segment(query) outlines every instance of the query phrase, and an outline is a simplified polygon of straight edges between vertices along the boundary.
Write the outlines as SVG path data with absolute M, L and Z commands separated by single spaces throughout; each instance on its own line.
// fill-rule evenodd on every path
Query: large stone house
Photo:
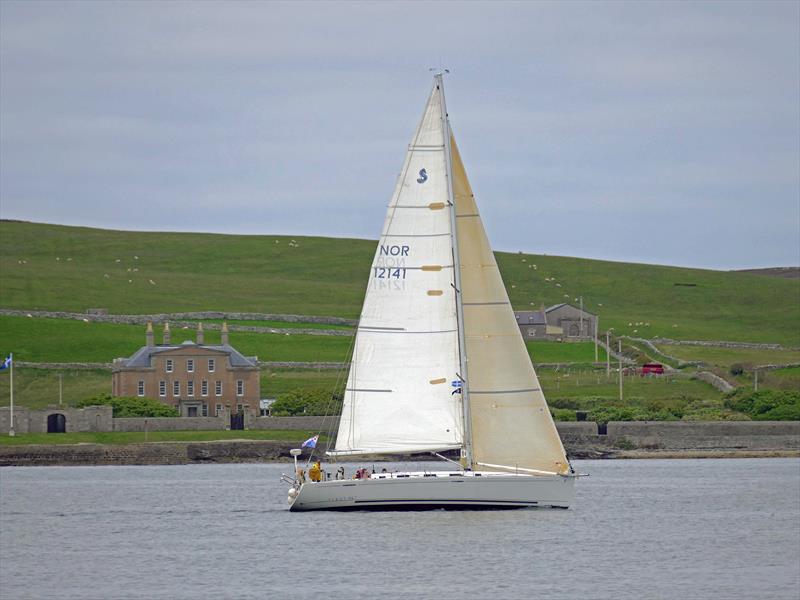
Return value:
M 515 311 L 515 316 L 524 339 L 590 339 L 594 337 L 598 321 L 597 315 L 563 302 L 546 309 L 542 307 L 539 311 Z
M 152 324 L 148 323 L 146 333 L 146 344 L 130 357 L 114 359 L 112 371 L 112 392 L 114 396 L 140 396 L 158 400 L 179 410 L 181 416 L 194 417 L 241 413 L 259 410 L 260 390 L 259 368 L 256 357 L 245 357 L 229 344 L 229 335 L 227 324 L 222 325 L 221 345 L 204 345 L 202 324 L 198 325 L 196 342 L 188 340 L 178 345 L 171 345 L 169 323 L 165 324 L 162 344 L 155 345 Z

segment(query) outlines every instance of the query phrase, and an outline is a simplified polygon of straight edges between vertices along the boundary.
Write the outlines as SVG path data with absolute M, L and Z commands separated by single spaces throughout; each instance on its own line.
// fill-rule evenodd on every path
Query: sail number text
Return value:
M 375 266 L 373 266 L 373 274 L 375 279 L 382 279 L 405 280 L 407 275 L 406 262 L 405 258 L 409 256 L 410 250 L 410 245 L 388 245 L 380 244 L 379 251 Z
M 373 267 L 374 273 L 375 278 L 380 279 L 406 279 L 406 268 L 378 267 Z

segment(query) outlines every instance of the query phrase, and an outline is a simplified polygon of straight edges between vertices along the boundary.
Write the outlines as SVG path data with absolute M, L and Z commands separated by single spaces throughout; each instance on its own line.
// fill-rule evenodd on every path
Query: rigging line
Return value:
M 320 429 L 320 434 L 324 429 L 327 434 L 327 438 L 325 450 L 326 452 L 330 449 L 333 438 L 333 429 L 336 422 L 335 415 L 330 414 L 335 403 L 334 400 L 337 390 L 342 389 L 342 409 L 344 404 L 344 389 L 346 385 L 342 385 L 342 375 L 346 372 L 348 363 L 352 363 L 352 359 L 354 350 L 356 335 L 353 335 L 349 344 L 346 356 L 349 360 L 343 363 L 337 374 L 336 382 L 327 402 Z M 332 421 L 326 430 L 326 422 L 330 415 Z M 313 456 L 316 448 L 313 448 L 311 455 Z M 339 415 L 341 419 L 341 409 Z

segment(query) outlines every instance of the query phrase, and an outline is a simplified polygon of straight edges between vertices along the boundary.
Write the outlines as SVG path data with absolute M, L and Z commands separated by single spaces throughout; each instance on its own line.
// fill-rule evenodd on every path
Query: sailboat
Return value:
M 492 251 L 448 119 L 442 73 L 437 73 L 421 120 L 408 147 L 371 267 L 367 290 L 356 334 L 335 446 L 326 453 L 336 458 L 368 455 L 430 453 L 448 461 L 442 452 L 460 449 L 460 459 L 448 470 L 364 474 L 364 478 L 306 481 L 288 475 L 290 510 L 568 507 L 572 503 L 576 475 L 567 458 L 522 337 Z M 293 449 L 296 474 L 300 449 Z

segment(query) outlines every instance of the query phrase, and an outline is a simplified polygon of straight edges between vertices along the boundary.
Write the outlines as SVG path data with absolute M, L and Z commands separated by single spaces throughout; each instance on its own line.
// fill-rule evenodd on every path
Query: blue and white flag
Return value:
M 312 437 L 303 442 L 303 443 L 300 448 L 310 447 L 308 448 L 315 448 L 319 437 L 319 435 L 316 435 Z
M 0 365 L 0 370 L 6 369 L 11 367 L 12 365 L 12 355 L 9 355 Z

